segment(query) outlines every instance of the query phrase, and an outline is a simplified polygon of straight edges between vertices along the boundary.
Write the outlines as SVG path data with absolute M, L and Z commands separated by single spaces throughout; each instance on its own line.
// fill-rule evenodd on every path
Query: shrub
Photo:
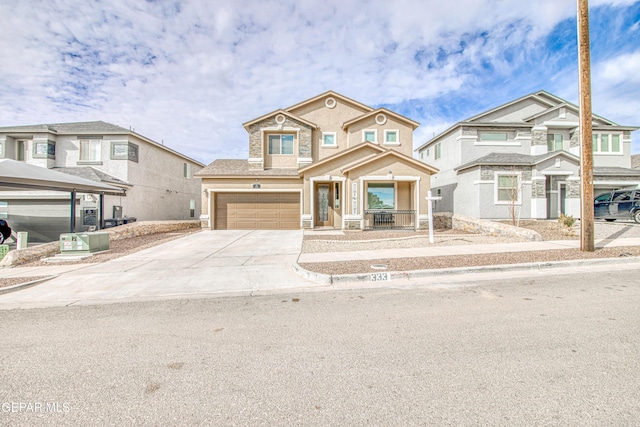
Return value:
M 561 214 L 559 218 L 558 217 L 558 222 L 567 228 L 571 229 L 576 220 L 573 216 L 569 215 Z

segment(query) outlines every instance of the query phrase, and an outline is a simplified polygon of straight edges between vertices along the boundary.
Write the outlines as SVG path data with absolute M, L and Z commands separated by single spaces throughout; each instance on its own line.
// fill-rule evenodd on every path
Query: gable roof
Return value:
M 72 134 L 83 133 L 114 133 L 116 134 L 131 133 L 132 131 L 116 125 L 102 121 L 91 121 L 89 122 L 77 122 L 67 123 L 45 124 L 28 125 L 18 126 L 0 127 L 0 132 L 50 132 L 59 134 L 74 133 Z
M 313 129 L 317 129 L 318 127 L 316 124 L 304 119 L 297 116 L 289 112 L 282 109 L 277 110 L 273 111 L 250 121 L 243 123 L 243 127 L 248 131 L 250 126 L 261 121 L 278 114 L 282 114 L 287 116 L 297 121 L 299 121 L 313 128 Z
M 370 163 L 378 161 L 387 157 L 394 157 L 415 167 L 426 171 L 431 174 L 436 174 L 439 170 L 423 162 L 414 159 L 401 153 L 391 149 L 388 149 L 381 153 L 371 155 L 345 166 L 341 171 L 345 173 Z
M 531 116 L 523 118 L 523 121 L 528 122 L 542 116 L 557 110 L 563 107 L 567 108 L 579 114 L 580 110 L 578 106 L 567 101 L 564 102 L 541 112 Z M 592 113 L 592 119 L 596 119 L 601 121 L 609 125 L 617 126 L 616 123 L 597 115 Z
M 492 166 L 496 165 L 517 166 L 532 166 L 540 163 L 546 160 L 556 157 L 561 156 L 565 157 L 579 164 L 580 158 L 568 152 L 560 150 L 535 156 L 515 153 L 491 153 L 455 168 L 453 170 L 460 171 L 478 166 Z
M 97 135 L 101 134 L 122 135 L 131 135 L 151 144 L 156 147 L 189 161 L 204 168 L 204 164 L 168 147 L 142 135 L 130 129 L 102 121 L 91 121 L 89 122 L 79 122 L 63 123 L 0 127 L 0 133 L 41 133 L 46 132 L 58 135 Z
M 355 151 L 361 150 L 368 147 L 376 150 L 382 152 L 386 150 L 375 144 L 368 142 L 364 142 L 325 158 L 322 160 L 312 164 L 304 167 L 297 171 L 301 174 L 307 171 L 320 166 L 331 162 L 336 159 L 351 153 Z
M 287 108 L 284 110 L 289 111 L 294 110 L 314 102 L 323 98 L 331 96 L 340 100 L 348 104 L 350 104 L 366 111 L 373 111 L 373 108 L 369 106 L 342 95 L 336 92 L 330 90 L 314 97 L 301 102 Z
M 382 113 L 386 114 L 400 121 L 407 123 L 415 130 L 420 125 L 419 123 L 385 108 L 379 108 L 369 112 L 343 123 L 342 128 L 346 129 L 352 124 L 359 122 L 368 118 L 375 115 Z
M 574 111 L 579 112 L 579 107 L 563 99 L 543 90 L 542 90 L 523 96 L 517 99 L 501 105 L 454 124 L 442 132 L 427 141 L 414 150 L 417 152 L 434 143 L 453 131 L 462 126 L 493 126 L 497 127 L 516 126 L 534 126 L 530 121 L 534 119 L 564 106 Z M 478 121 L 486 116 L 523 101 L 527 99 L 534 99 L 539 102 L 545 104 L 549 107 L 541 112 L 528 117 L 523 118 L 521 123 L 493 122 L 483 121 Z M 639 128 L 631 126 L 622 126 L 595 114 L 592 114 L 592 118 L 601 121 L 609 126 L 616 126 L 616 130 L 629 130 L 634 131 Z
M 483 112 L 464 121 L 469 122 L 473 122 L 486 116 L 510 106 L 518 103 L 528 99 L 533 99 L 549 106 L 552 107 L 562 103 L 568 102 L 563 99 L 542 90 L 536 92 L 523 96 L 514 100 L 498 106 L 487 111 Z

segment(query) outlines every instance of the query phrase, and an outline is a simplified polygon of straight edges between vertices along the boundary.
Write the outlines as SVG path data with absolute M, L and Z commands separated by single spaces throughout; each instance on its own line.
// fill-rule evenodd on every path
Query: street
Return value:
M 487 281 L 463 279 L 455 283 L 398 289 L 382 288 L 280 293 L 271 295 L 207 298 L 1 311 L 0 425 L 510 425 L 638 425 L 640 421 L 640 269 L 614 269 L 610 272 L 565 274 L 518 277 L 503 276 Z

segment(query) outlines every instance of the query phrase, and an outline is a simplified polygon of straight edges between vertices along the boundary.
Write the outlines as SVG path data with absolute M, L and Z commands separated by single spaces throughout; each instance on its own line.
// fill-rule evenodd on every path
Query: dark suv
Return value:
M 620 190 L 602 194 L 596 197 L 594 201 L 594 217 L 604 219 L 607 221 L 614 221 L 617 219 L 633 219 L 636 223 L 640 223 L 640 190 Z

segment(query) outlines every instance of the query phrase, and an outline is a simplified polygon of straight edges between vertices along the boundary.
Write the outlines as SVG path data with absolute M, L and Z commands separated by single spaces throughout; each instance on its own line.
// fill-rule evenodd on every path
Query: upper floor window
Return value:
M 399 145 L 398 131 L 396 130 L 385 130 L 384 133 L 385 136 L 384 143 L 390 145 Z
M 185 163 L 183 163 L 183 176 L 188 179 L 191 179 L 192 176 L 191 171 L 191 164 Z
M 275 154 L 292 155 L 294 151 L 294 136 L 290 134 L 284 134 L 280 135 L 268 135 L 268 153 L 272 155 Z
M 441 144 L 440 142 L 435 145 L 435 160 L 441 158 Z
M 55 159 L 55 143 L 52 141 L 34 141 L 34 147 L 33 158 L 46 158 Z
M 563 150 L 563 135 L 561 134 L 548 134 L 547 137 L 548 141 L 547 142 L 547 147 L 549 152 Z
M 111 159 L 116 160 L 127 160 L 132 161 L 138 163 L 139 149 L 138 145 L 128 142 L 111 142 Z
M 621 134 L 597 133 L 594 132 L 592 136 L 593 146 L 593 153 L 622 153 Z
M 79 158 L 80 161 L 101 161 L 101 139 L 85 139 L 83 140 L 79 140 L 80 151 Z
M 376 144 L 377 142 L 377 131 L 375 130 L 363 130 L 363 140 L 364 142 L 368 142 Z
M 336 133 L 334 132 L 323 132 L 322 137 L 322 146 L 327 147 L 335 147 L 337 146 Z
M 508 136 L 506 132 L 481 132 L 480 135 L 480 140 L 483 141 L 490 141 L 505 142 L 508 140 Z

